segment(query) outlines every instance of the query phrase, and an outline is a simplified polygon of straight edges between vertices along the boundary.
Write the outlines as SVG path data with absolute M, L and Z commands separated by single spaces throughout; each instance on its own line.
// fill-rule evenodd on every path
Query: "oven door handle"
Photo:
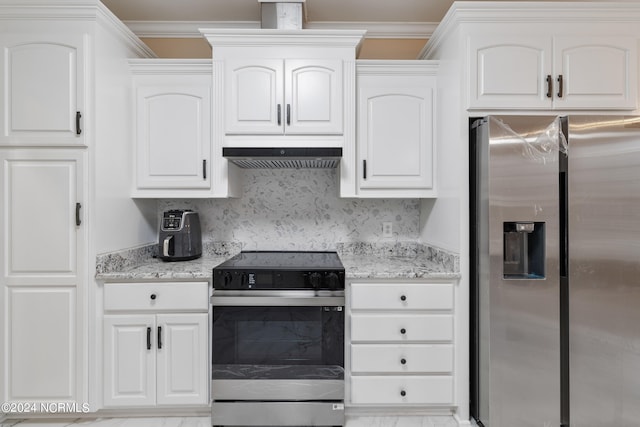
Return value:
M 321 296 L 308 297 L 290 296 L 292 297 L 278 296 L 271 297 L 257 296 L 220 296 L 212 295 L 210 301 L 212 306 L 303 306 L 328 306 L 343 307 L 345 303 L 344 296 L 330 296 L 325 297 Z

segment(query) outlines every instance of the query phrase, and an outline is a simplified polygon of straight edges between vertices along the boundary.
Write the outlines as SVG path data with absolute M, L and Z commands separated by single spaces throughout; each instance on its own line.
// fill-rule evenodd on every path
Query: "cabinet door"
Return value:
M 433 185 L 433 141 L 434 135 L 433 110 L 435 83 L 435 79 L 428 77 L 389 76 L 381 77 L 367 77 L 360 79 L 358 91 L 358 138 L 359 194 L 366 194 L 366 190 L 385 189 L 430 189 Z
M 609 37 L 584 36 L 580 37 L 554 37 L 554 77 L 562 76 L 562 89 L 556 79 L 554 107 L 568 109 L 635 109 L 637 102 L 638 49 L 636 39 L 632 37 Z
M 469 37 L 469 77 L 469 108 L 511 108 L 548 109 L 552 107 L 552 98 L 548 97 L 547 76 L 552 76 L 552 49 L 550 37 L 505 35 L 479 36 Z
M 156 404 L 155 380 L 156 376 L 156 358 L 155 315 L 105 315 L 103 319 L 104 355 L 104 405 L 121 407 L 130 406 L 147 406 Z
M 84 289 L 86 235 L 83 209 L 76 210 L 76 203 L 84 204 L 84 154 L 80 150 L 12 149 L 0 150 L 0 225 L 3 237 L 0 243 L 0 306 L 7 315 L 0 316 L 0 367 L 7 375 L 2 377 L 0 400 L 60 401 L 73 399 L 79 395 L 78 387 L 82 366 L 77 357 L 78 346 L 76 333 L 76 294 Z
M 227 134 L 282 134 L 284 119 L 283 90 L 283 61 L 267 59 L 257 60 L 230 60 L 225 61 L 225 130 Z
M 1 369 L 7 376 L 2 375 L 2 401 L 53 402 L 73 402 L 78 396 L 77 386 L 78 368 L 76 333 L 76 290 L 72 287 L 19 286 L 15 287 L 9 286 L 2 292 L 7 298 L 2 307 L 3 315 L 7 323 L 3 330 L 6 335 L 3 341 L 3 356 L 5 360 Z
M 338 60 L 285 60 L 285 133 L 290 134 L 343 134 L 343 118 L 342 61 Z
M 211 175 L 209 171 L 211 150 L 211 111 L 210 86 L 142 86 L 137 88 L 137 187 L 141 189 L 208 189 L 211 185 Z
M 201 314 L 189 314 L 157 315 L 157 401 L 159 405 L 208 404 L 208 353 L 208 316 L 205 312 Z
M 3 51 L 0 57 L 0 71 L 2 78 L 0 89 L 2 103 L 0 115 L 3 124 L 0 144 L 36 144 L 40 145 L 83 144 L 84 100 L 85 36 L 81 34 L 75 35 L 51 34 L 34 39 L 23 35 L 6 35 L 2 37 Z
M 83 266 L 86 230 L 85 222 L 84 169 L 84 152 L 79 150 L 23 149 L 8 149 L 0 152 L 0 198 L 1 202 L 0 221 L 4 235 L 0 245 L 0 264 L 3 282 L 9 285 L 45 285 L 78 286 L 84 274 Z

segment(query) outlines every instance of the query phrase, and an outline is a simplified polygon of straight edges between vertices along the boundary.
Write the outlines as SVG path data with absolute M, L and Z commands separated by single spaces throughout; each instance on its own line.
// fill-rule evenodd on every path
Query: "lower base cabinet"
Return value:
M 105 284 L 105 313 L 103 321 L 104 357 L 104 406 L 109 408 L 120 407 L 140 407 L 186 405 L 205 405 L 209 403 L 208 388 L 208 283 L 185 283 L 167 284 Z M 165 313 L 161 311 L 175 311 L 177 306 L 182 310 L 205 312 Z M 132 311 L 142 312 L 128 314 Z
M 434 406 L 441 405 L 445 406 L 451 404 L 453 400 L 453 376 L 365 376 L 361 377 L 353 377 L 351 383 L 351 404 L 399 405 L 423 405 Z
M 350 341 L 349 345 L 350 377 L 350 404 L 355 406 L 388 407 L 445 407 L 454 405 L 454 346 L 453 283 L 412 281 L 392 282 L 373 282 L 350 284 Z

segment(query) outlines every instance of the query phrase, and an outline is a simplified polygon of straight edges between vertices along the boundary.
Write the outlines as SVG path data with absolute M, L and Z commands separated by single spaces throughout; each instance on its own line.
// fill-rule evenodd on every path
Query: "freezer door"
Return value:
M 570 116 L 569 121 L 569 279 L 570 407 L 572 427 L 636 427 L 640 421 L 640 117 L 578 117 Z
M 560 364 L 559 281 L 558 247 L 559 241 L 559 159 L 558 146 L 559 120 L 555 117 L 503 117 L 488 117 L 484 130 L 489 138 L 476 138 L 480 143 L 478 158 L 476 189 L 480 193 L 477 199 L 477 261 L 479 339 L 478 344 L 479 396 L 478 409 L 480 421 L 491 427 L 556 427 L 560 425 Z

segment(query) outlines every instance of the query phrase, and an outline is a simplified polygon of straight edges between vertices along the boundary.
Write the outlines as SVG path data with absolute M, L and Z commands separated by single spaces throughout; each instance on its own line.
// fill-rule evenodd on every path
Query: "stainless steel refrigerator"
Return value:
M 604 116 L 491 116 L 472 121 L 470 134 L 471 242 L 471 349 L 471 412 L 480 425 L 487 427 L 640 427 L 640 117 Z

